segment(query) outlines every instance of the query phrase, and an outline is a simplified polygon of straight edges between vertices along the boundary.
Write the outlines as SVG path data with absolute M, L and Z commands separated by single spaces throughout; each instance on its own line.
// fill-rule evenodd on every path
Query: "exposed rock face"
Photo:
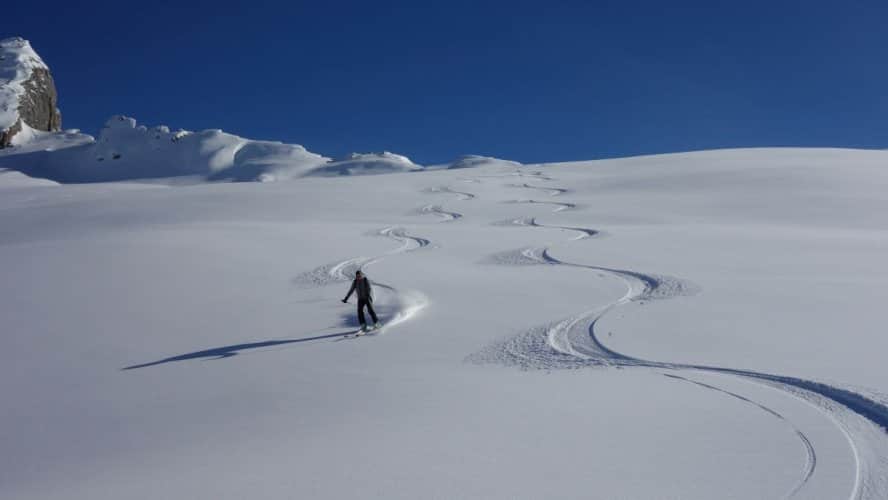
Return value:
M 61 114 L 58 108 L 57 92 L 49 69 L 33 49 L 28 41 L 21 38 L 16 37 L 0 41 L 0 148 L 11 145 L 16 135 L 22 131 L 25 126 L 42 131 L 58 131 L 61 127 Z
M 19 111 L 22 120 L 33 128 L 45 131 L 59 131 L 61 127 L 61 114 L 58 108 L 58 99 L 54 81 L 48 69 L 38 68 L 33 70 L 31 78 L 24 83 L 25 93 L 20 100 Z

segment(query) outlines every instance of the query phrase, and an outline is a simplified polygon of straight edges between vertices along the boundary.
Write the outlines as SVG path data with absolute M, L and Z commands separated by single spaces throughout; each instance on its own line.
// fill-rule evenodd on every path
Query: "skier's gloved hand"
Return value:
M 343 303 L 347 303 L 347 299 L 342 299 L 341 302 Z

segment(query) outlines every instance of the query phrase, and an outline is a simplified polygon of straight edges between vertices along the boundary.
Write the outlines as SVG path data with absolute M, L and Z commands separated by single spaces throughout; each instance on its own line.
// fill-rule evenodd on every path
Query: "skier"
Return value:
M 341 302 L 346 303 L 353 292 L 357 292 L 356 295 L 358 300 L 357 305 L 357 313 L 362 332 L 367 332 L 369 329 L 366 324 L 364 312 L 365 305 L 374 323 L 374 328 L 379 329 L 381 325 L 372 306 L 371 286 L 369 281 L 359 269 L 355 274 L 355 278 L 346 296 Z

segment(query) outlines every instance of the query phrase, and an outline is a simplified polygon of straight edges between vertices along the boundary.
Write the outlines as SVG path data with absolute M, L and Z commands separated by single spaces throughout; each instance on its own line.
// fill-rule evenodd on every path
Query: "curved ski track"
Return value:
M 788 419 L 778 412 L 769 407 L 738 394 L 713 385 L 677 375 L 664 373 L 664 376 L 674 379 L 679 380 L 722 393 L 758 408 L 788 425 L 801 443 L 805 450 L 806 454 L 806 460 L 803 470 L 803 476 L 793 488 L 784 498 L 790 498 L 798 492 L 812 476 L 816 467 L 817 461 L 817 456 L 814 448 L 806 434 Z
M 554 180 L 553 178 L 548 176 L 541 171 L 531 171 L 527 172 L 522 170 L 520 166 L 514 171 L 501 174 L 493 174 L 476 176 L 476 178 L 503 178 L 516 177 L 529 178 L 540 181 L 550 181 Z
M 405 229 L 398 227 L 386 227 L 372 234 L 386 237 L 401 243 L 399 247 L 381 255 L 373 257 L 356 257 L 333 263 L 323 265 L 299 275 L 292 280 L 295 285 L 312 288 L 351 281 L 356 271 L 371 265 L 389 256 L 413 251 L 431 246 L 430 240 L 408 234 Z M 394 316 L 388 319 L 384 325 L 389 326 L 405 321 L 426 306 L 428 302 L 424 294 L 416 291 L 403 292 L 392 286 L 381 282 L 373 281 L 374 285 L 386 290 L 394 296 L 397 306 Z
M 510 184 L 509 186 L 511 187 L 529 189 L 539 190 L 547 192 L 551 196 L 558 196 L 563 194 L 569 192 L 569 190 L 565 188 L 546 187 L 534 186 L 527 183 L 520 184 Z
M 422 207 L 417 211 L 421 214 L 433 214 L 442 218 L 442 222 L 448 222 L 456 220 L 463 216 L 461 213 L 450 211 L 445 210 L 439 205 L 430 204 Z
M 775 387 L 814 406 L 831 418 L 847 438 L 857 465 L 854 483 L 849 500 L 883 500 L 888 492 L 888 405 L 861 392 L 810 380 L 747 370 L 701 365 L 661 362 L 636 358 L 610 349 L 603 344 L 595 329 L 597 322 L 610 311 L 627 303 L 692 295 L 700 291 L 696 285 L 671 277 L 562 261 L 552 256 L 548 247 L 529 247 L 500 253 L 488 257 L 487 262 L 512 265 L 555 265 L 586 269 L 621 280 L 627 288 L 625 295 L 613 302 L 556 322 L 533 328 L 516 336 L 499 341 L 478 352 L 467 357 L 467 361 L 477 363 L 498 363 L 528 369 L 550 369 L 590 367 L 629 367 L 665 370 L 706 372 L 734 376 Z M 677 375 L 667 375 L 710 389 L 719 391 L 753 404 L 786 422 L 793 428 L 804 448 L 807 457 L 802 477 L 786 497 L 792 497 L 800 493 L 814 473 L 816 465 L 816 453 L 809 439 L 794 424 L 778 413 L 745 397 Z M 494 224 L 567 229 L 582 232 L 579 240 L 599 233 L 595 229 L 571 228 L 538 224 L 533 216 L 498 222 Z M 560 203 L 556 211 L 574 208 L 574 204 Z M 519 200 L 512 203 L 544 203 L 534 200 Z
M 438 187 L 434 187 L 428 188 L 424 192 L 435 194 L 439 193 L 443 193 L 454 194 L 458 196 L 458 200 L 465 201 L 470 200 L 476 198 L 476 195 L 472 193 L 460 191 L 457 191 L 445 186 Z
M 463 214 L 453 211 L 444 210 L 441 205 L 434 204 L 430 204 L 415 210 L 420 214 L 433 214 L 443 219 L 442 222 L 448 222 L 456 220 L 463 217 Z M 476 195 L 472 193 L 454 190 L 446 186 L 438 186 L 424 189 L 423 192 L 435 194 L 441 193 L 456 194 L 459 201 L 467 201 L 476 198 Z
M 569 231 L 573 231 L 579 233 L 572 241 L 590 238 L 602 235 L 601 231 L 596 229 L 568 226 L 562 226 L 543 224 L 538 223 L 535 217 L 522 217 L 520 218 L 510 219 L 503 221 L 495 222 L 494 225 L 503 226 L 511 226 L 538 227 L 564 230 Z
M 554 205 L 557 207 L 551 211 L 555 212 L 559 212 L 571 209 L 575 209 L 577 205 L 573 203 L 562 202 L 546 201 L 542 201 L 531 199 L 521 199 L 517 200 L 509 200 L 504 203 L 525 204 L 539 204 Z

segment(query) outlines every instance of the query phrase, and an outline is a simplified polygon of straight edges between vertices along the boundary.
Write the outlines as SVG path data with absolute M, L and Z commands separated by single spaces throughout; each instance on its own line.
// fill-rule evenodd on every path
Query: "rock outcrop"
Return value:
M 23 131 L 25 127 L 41 131 L 57 131 L 61 129 L 61 114 L 58 108 L 58 97 L 52 76 L 47 66 L 33 49 L 28 41 L 18 37 L 0 40 L 0 148 L 8 147 L 14 143 L 15 136 Z

